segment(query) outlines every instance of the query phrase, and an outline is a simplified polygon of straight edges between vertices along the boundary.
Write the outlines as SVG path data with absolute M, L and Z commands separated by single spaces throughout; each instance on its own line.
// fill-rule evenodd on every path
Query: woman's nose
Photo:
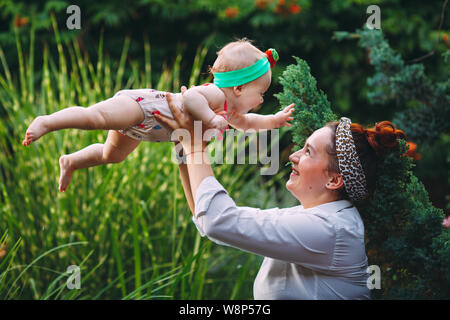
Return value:
M 299 154 L 300 150 L 294 153 L 289 156 L 289 160 L 292 162 L 294 162 L 294 163 L 299 161 Z

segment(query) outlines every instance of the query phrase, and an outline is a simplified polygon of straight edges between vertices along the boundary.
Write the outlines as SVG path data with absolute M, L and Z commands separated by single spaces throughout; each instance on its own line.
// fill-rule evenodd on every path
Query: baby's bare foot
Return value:
M 66 157 L 66 155 L 60 157 L 59 161 L 60 169 L 59 190 L 61 192 L 65 192 L 67 187 L 71 180 L 73 171 L 74 171 L 73 167 L 71 166 L 71 162 L 67 155 Z
M 37 116 L 28 128 L 26 132 L 25 138 L 22 143 L 25 147 L 29 145 L 33 142 L 38 139 L 43 135 L 49 132 L 50 131 L 47 124 L 45 117 L 46 116 Z

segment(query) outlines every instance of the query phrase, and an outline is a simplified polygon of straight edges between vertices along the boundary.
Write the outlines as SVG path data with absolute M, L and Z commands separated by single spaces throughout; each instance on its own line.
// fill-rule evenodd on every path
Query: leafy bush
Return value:
M 381 290 L 372 292 L 372 297 L 381 299 L 398 298 L 407 299 L 446 298 L 450 297 L 450 244 L 450 232 L 441 225 L 444 215 L 442 209 L 435 208 L 428 199 L 428 194 L 423 185 L 412 172 L 413 164 L 411 158 L 404 155 L 408 149 L 404 140 L 399 140 L 399 145 L 395 151 L 380 158 L 378 170 L 380 174 L 377 179 L 376 188 L 373 198 L 356 204 L 364 223 L 366 231 L 366 246 L 369 264 L 380 265 L 382 272 L 381 276 L 382 282 Z M 316 83 L 305 61 L 296 58 L 298 64 L 289 66 L 280 78 L 280 82 L 283 86 L 283 92 L 277 95 L 281 104 L 294 100 L 298 111 L 294 118 L 293 133 L 294 141 L 301 146 L 310 134 L 331 120 L 336 120 L 325 94 L 316 87 Z M 416 80 L 414 78 L 404 79 L 405 83 Z M 398 56 L 391 56 L 392 59 L 398 60 Z
M 359 38 L 359 45 L 368 52 L 368 59 L 375 69 L 375 74 L 367 80 L 368 85 L 371 90 L 368 94 L 368 101 L 374 104 L 387 104 L 394 100 L 398 110 L 392 122 L 404 130 L 408 138 L 420 144 L 432 144 L 439 139 L 441 133 L 450 134 L 450 90 L 450 81 L 448 77 L 442 82 L 434 83 L 425 73 L 425 67 L 421 64 L 407 64 L 398 53 L 391 48 L 380 30 L 362 29 L 353 34 L 341 32 L 334 33 L 337 39 Z

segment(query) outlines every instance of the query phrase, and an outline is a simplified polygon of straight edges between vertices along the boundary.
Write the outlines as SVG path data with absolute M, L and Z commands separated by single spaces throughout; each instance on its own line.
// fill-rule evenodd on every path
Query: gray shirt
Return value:
M 312 208 L 304 209 L 301 205 L 285 209 L 273 208 L 264 210 L 256 208 L 237 206 L 224 188 L 212 175 L 201 181 L 195 199 L 195 216 L 193 220 L 202 236 L 206 236 L 218 244 L 230 246 L 265 257 L 254 283 L 254 299 L 370 299 L 370 292 L 366 284 L 368 278 L 364 239 L 364 227 L 358 211 L 349 200 L 342 200 L 326 203 Z

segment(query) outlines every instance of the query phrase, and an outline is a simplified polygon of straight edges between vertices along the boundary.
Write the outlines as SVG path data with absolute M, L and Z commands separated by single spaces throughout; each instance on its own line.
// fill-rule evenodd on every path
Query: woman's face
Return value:
M 314 132 L 306 141 L 304 147 L 300 150 L 290 155 L 289 159 L 293 164 L 293 169 L 289 179 L 286 184 L 286 187 L 302 204 L 306 208 L 318 205 L 330 201 L 330 192 L 328 183 L 332 182 L 327 170 L 329 156 L 326 151 L 326 146 L 331 143 L 332 133 L 331 129 L 327 127 L 322 127 Z

